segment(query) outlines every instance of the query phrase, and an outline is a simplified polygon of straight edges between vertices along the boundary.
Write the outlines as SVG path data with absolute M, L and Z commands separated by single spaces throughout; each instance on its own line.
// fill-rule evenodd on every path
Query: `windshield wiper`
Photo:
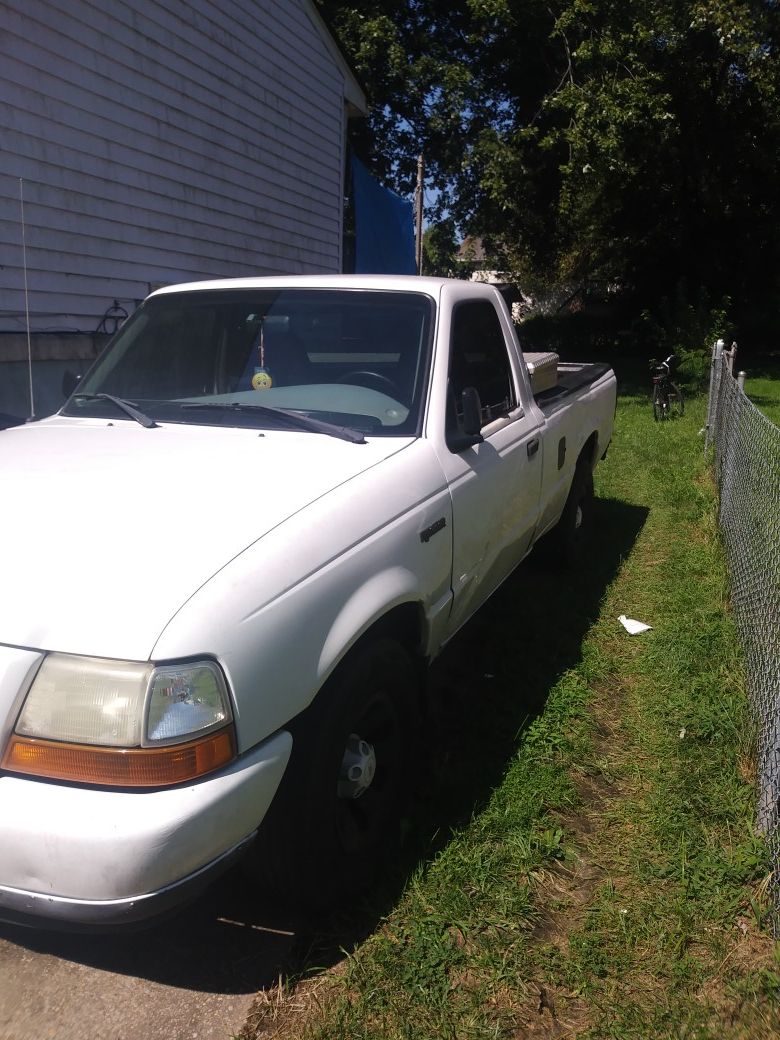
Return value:
M 251 412 L 272 420 L 281 419 L 302 430 L 320 433 L 355 443 L 366 443 L 363 433 L 350 427 L 342 426 L 316 419 L 308 415 L 280 408 L 236 402 L 194 402 L 180 404 L 181 409 L 196 410 L 215 410 Z
M 142 412 L 131 402 L 127 401 L 122 398 L 106 393 L 98 393 L 94 394 L 84 393 L 73 394 L 73 399 L 90 400 L 105 400 L 112 403 L 121 410 L 140 424 L 146 428 L 155 428 L 159 425 Z

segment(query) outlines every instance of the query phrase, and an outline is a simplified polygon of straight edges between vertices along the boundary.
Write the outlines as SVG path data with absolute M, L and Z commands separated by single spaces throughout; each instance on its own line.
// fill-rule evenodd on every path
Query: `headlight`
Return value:
M 229 697 L 222 672 L 214 662 L 202 661 L 163 666 L 52 654 L 45 659 L 28 693 L 0 767 L 12 771 L 81 782 L 130 786 L 156 786 L 183 782 L 216 769 L 236 756 Z

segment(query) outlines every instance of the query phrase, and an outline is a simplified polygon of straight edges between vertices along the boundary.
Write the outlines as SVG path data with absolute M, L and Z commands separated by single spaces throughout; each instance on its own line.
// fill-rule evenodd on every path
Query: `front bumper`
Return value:
M 111 900 L 78 900 L 0 886 L 0 921 L 26 927 L 60 930 L 100 930 L 147 924 L 194 899 L 217 877 L 231 866 L 241 855 L 254 838 L 255 831 L 243 841 L 213 862 L 178 882 L 159 890 L 135 897 Z
M 148 920 L 191 898 L 232 862 L 251 841 L 274 796 L 289 759 L 293 738 L 282 730 L 221 771 L 191 785 L 156 791 L 130 791 L 87 788 L 0 774 L 0 920 L 44 927 L 113 926 Z

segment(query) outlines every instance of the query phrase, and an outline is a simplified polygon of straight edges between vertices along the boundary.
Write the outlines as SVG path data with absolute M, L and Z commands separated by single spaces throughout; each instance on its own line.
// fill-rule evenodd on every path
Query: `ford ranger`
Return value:
M 421 277 L 307 276 L 200 282 L 154 292 L 122 327 L 56 415 L 0 433 L 0 576 L 0 919 L 46 927 L 111 926 L 149 920 L 186 900 L 235 860 L 309 903 L 328 903 L 367 883 L 399 821 L 421 722 L 425 667 L 545 534 L 553 531 L 562 557 L 577 557 L 587 533 L 595 466 L 610 445 L 616 381 L 607 365 L 559 364 L 555 356 L 525 358 L 504 301 L 494 286 Z

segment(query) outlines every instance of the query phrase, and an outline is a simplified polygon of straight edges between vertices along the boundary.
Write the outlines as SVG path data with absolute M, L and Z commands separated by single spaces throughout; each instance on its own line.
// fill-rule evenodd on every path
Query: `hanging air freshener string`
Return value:
M 260 390 L 269 389 L 273 384 L 272 378 L 265 365 L 264 320 L 261 320 L 260 328 L 258 357 L 259 365 L 255 367 L 255 371 L 252 380 L 252 387 L 256 390 Z

